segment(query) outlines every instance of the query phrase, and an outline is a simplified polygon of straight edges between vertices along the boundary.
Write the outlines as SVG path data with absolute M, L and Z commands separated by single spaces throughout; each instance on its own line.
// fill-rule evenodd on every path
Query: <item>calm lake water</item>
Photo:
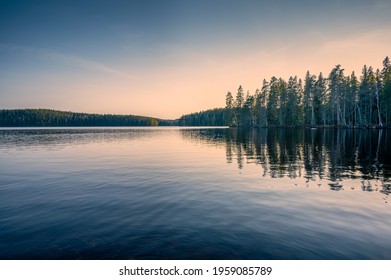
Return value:
M 72 128 L 50 129 L 0 129 L 0 259 L 391 259 L 391 134 L 389 130 L 343 130 L 263 129 L 251 131 L 239 131 L 227 128 Z

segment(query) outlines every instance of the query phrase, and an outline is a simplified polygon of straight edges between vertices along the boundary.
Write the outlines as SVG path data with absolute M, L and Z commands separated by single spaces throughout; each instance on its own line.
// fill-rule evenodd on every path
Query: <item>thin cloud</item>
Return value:
M 97 62 L 92 60 L 85 59 L 81 57 L 61 52 L 46 48 L 42 48 L 27 46 L 11 44 L 6 44 L 0 43 L 0 48 L 8 49 L 12 51 L 25 53 L 26 54 L 31 55 L 59 63 L 68 65 L 86 70 L 99 72 L 109 74 L 120 77 L 130 79 L 137 79 L 137 77 L 128 73 L 108 66 L 102 63 Z
M 391 43 L 390 31 L 386 29 L 378 30 L 367 32 L 354 36 L 327 41 L 324 43 L 321 49 L 322 53 L 332 53 L 336 52 L 344 54 L 351 54 L 353 53 L 357 54 L 359 53 L 368 55 L 368 50 L 371 50 L 371 53 L 376 53 L 382 55 L 388 55 L 389 46 Z

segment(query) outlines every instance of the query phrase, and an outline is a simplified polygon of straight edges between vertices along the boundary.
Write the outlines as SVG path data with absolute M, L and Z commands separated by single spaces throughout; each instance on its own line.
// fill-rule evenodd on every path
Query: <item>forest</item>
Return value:
M 383 66 L 381 70 L 364 65 L 360 77 L 354 72 L 347 76 L 341 65 L 336 65 L 326 77 L 321 73 L 315 75 L 307 71 L 304 80 L 292 75 L 287 81 L 274 76 L 268 81 L 264 79 L 261 87 L 252 94 L 248 91 L 244 93 L 243 87 L 239 86 L 235 96 L 228 90 L 225 100 L 226 108 L 218 108 L 184 115 L 175 120 L 168 120 L 149 117 L 129 115 L 92 114 L 68 112 L 45 109 L 32 109 L 0 110 L 0 127 L 47 126 L 166 126 L 170 125 L 189 126 L 221 126 L 244 127 L 330 127 L 353 128 L 382 128 L 391 127 L 391 65 L 388 55 L 383 61 Z
M 226 112 L 227 116 L 226 125 L 241 127 L 337 127 L 383 128 L 391 126 L 391 62 L 387 56 L 383 61 L 383 68 L 375 70 L 370 66 L 363 66 L 360 78 L 353 72 L 349 75 L 345 74 L 341 65 L 336 65 L 326 77 L 321 73 L 316 76 L 307 71 L 303 81 L 296 76 L 290 77 L 288 81 L 273 76 L 270 81 L 264 80 L 261 88 L 255 90 L 255 94 L 244 94 L 244 89 L 239 85 L 235 98 L 231 92 L 226 93 Z
M 227 110 L 223 108 L 217 108 L 209 110 L 203 111 L 196 113 L 189 114 L 181 116 L 177 121 L 178 126 L 223 126 L 227 124 L 228 115 L 226 114 Z
M 14 110 L 0 110 L 0 127 L 28 127 L 35 126 L 33 127 L 54 126 L 155 126 L 159 125 L 161 126 L 174 124 L 173 121 L 141 116 L 127 115 L 95 114 L 78 113 L 61 111 L 46 109 L 18 109 Z
M 0 109 L 0 127 L 63 127 L 70 126 L 74 127 L 85 126 L 177 126 L 222 126 L 227 125 L 227 120 L 226 109 L 222 108 L 218 108 L 185 115 L 175 120 L 161 119 L 143 116 L 125 115 L 99 114 L 93 114 L 69 112 L 47 109 Z

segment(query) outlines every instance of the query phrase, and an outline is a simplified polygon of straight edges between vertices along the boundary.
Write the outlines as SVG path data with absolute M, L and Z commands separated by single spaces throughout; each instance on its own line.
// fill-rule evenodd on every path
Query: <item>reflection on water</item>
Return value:
M 148 137 L 148 135 L 152 133 L 156 134 L 165 130 L 154 129 L 149 127 L 125 128 L 127 127 L 111 128 L 97 128 L 93 127 L 83 128 L 69 128 L 64 127 L 60 128 L 52 128 L 24 129 L 20 128 L 15 130 L 11 129 L 0 129 L 0 149 L 4 149 L 16 147 L 43 147 L 60 148 L 64 145 L 74 145 L 95 143 L 120 141 L 126 139 L 131 139 L 137 137 L 138 139 Z
M 360 186 L 363 191 L 379 191 L 388 195 L 391 187 L 390 181 L 391 173 L 391 138 L 388 130 L 314 129 L 265 129 L 243 130 L 234 129 L 220 130 L 206 130 L 183 130 L 182 135 L 186 138 L 203 141 L 212 144 L 218 143 L 226 148 L 226 160 L 228 164 L 236 164 L 239 169 L 243 169 L 248 164 L 259 165 L 259 172 L 264 176 L 275 178 L 281 178 L 285 177 L 292 178 L 302 177 L 312 181 L 327 179 L 331 190 L 339 191 L 343 188 L 342 181 L 346 179 L 360 179 Z M 374 181 L 379 181 L 375 188 Z
M 243 131 L 226 128 L 157 128 L 72 128 L 50 129 L 0 129 L 0 259 L 391 259 L 391 204 L 388 199 L 391 190 L 390 177 L 390 132 L 386 130 L 334 130 L 266 129 Z

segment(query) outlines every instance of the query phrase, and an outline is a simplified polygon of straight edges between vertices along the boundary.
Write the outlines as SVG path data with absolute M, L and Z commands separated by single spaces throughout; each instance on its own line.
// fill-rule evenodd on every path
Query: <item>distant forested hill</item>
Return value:
M 37 127 L 50 126 L 155 126 L 174 125 L 176 122 L 172 120 L 165 120 L 149 117 L 129 115 L 96 114 L 78 113 L 61 111 L 46 109 L 17 109 L 13 110 L 0 110 L 0 127 L 29 127 L 33 126 Z
M 184 115 L 177 120 L 179 126 L 223 126 L 227 125 L 227 121 L 228 117 L 226 116 L 226 112 L 227 110 L 223 108 L 216 108 L 209 110 L 203 111 L 196 113 L 188 114 Z

